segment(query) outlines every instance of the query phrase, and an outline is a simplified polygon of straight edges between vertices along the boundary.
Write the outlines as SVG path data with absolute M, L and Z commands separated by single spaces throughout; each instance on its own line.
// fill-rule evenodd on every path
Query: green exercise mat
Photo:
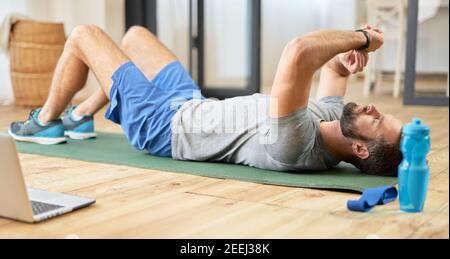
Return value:
M 98 138 L 82 141 L 71 140 L 66 144 L 47 146 L 29 143 L 17 143 L 18 151 L 22 153 L 35 154 L 46 156 L 59 157 L 85 161 L 120 165 L 141 168 L 170 172 L 183 173 L 200 176 L 224 179 L 230 179 L 275 185 L 311 188 L 344 190 L 361 192 L 366 188 L 388 185 L 393 185 L 397 183 L 397 178 L 371 176 L 363 174 L 351 165 L 347 164 L 341 164 L 336 169 L 319 172 L 279 172 L 257 169 L 246 166 L 217 163 L 192 162 L 178 161 L 168 158 L 163 158 L 151 156 L 144 152 L 137 151 L 129 144 L 124 136 L 120 134 L 104 133 L 98 133 Z

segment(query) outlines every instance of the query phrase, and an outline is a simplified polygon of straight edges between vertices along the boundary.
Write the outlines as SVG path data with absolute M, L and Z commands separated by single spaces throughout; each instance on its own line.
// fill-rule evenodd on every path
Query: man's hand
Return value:
M 371 44 L 367 50 L 365 51 L 370 52 L 374 52 L 380 48 L 381 48 L 384 43 L 384 34 L 380 29 L 372 27 L 373 26 L 368 25 L 362 29 L 370 33 L 371 39 Z
M 368 53 L 366 51 L 362 51 L 352 50 L 352 51 L 338 55 L 338 58 L 343 67 L 347 70 L 349 74 L 355 74 L 359 72 L 363 72 L 368 63 L 369 57 Z

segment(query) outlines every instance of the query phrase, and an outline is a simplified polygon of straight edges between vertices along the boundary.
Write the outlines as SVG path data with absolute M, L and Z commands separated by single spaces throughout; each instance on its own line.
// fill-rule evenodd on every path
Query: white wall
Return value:
M 7 57 L 1 54 L 0 55 L 0 104 L 7 100 L 12 98 L 12 93 L 9 72 L 9 62 Z M 9 13 L 13 12 L 17 12 L 26 13 L 26 0 L 2 0 L 0 3 L 0 21 Z
M 188 12 L 189 0 L 164 0 L 158 2 L 157 6 L 158 34 L 159 39 L 173 51 L 175 52 L 178 58 L 187 69 L 189 62 L 188 40 L 189 38 L 189 17 Z
M 220 87 L 225 85 L 229 87 L 241 88 L 247 84 L 247 80 L 251 77 L 249 50 L 245 47 L 250 45 L 250 34 L 251 36 L 250 26 L 245 26 L 250 18 L 250 4 L 248 1 L 236 0 L 215 0 L 213 1 L 205 1 L 205 62 L 205 84 L 209 87 Z
M 25 14 L 36 20 L 41 20 L 59 22 L 64 22 L 67 36 L 74 27 L 80 24 L 95 24 L 103 28 L 116 42 L 120 42 L 125 30 L 125 15 L 124 0 L 29 0 L 0 0 L 0 22 L 8 13 L 17 12 Z M 9 76 L 9 65 L 7 57 L 0 55 L 0 99 L 12 99 L 12 94 Z M 83 98 L 87 96 L 99 86 L 91 74 L 86 88 L 77 96 Z
M 263 0 L 262 21 L 262 85 L 271 85 L 274 78 L 280 57 L 285 45 L 292 39 L 298 36 L 320 29 L 353 29 L 356 25 L 356 20 L 357 0 L 317 0 L 313 1 L 305 0 Z

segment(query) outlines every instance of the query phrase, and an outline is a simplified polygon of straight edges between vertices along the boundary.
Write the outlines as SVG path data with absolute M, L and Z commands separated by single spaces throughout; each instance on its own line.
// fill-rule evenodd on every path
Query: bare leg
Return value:
M 145 28 L 140 26 L 132 26 L 122 40 L 121 49 L 147 77 L 150 80 L 163 68 L 170 63 L 177 60 L 176 56 L 165 46 L 157 39 L 158 38 Z M 93 115 L 108 103 L 108 99 L 102 90 L 98 90 L 89 98 L 78 106 L 73 112 L 76 116 Z
M 93 71 L 102 88 L 103 96 L 98 91 L 93 97 L 88 99 L 91 103 L 100 105 L 109 94 L 113 82 L 111 77 L 116 70 L 122 65 L 130 60 L 119 48 L 102 30 L 95 26 L 91 25 L 83 25 L 75 28 L 68 40 L 66 44 L 65 49 L 56 69 L 48 99 L 39 116 L 41 122 L 46 123 L 59 117 L 75 94 L 78 91 L 84 86 L 89 68 Z
M 177 57 L 153 35 L 150 31 L 143 27 L 139 26 L 133 26 L 123 38 L 121 47 L 124 52 L 146 76 L 150 80 L 162 69 L 167 65 L 177 60 Z
M 81 117 L 85 115 L 88 116 L 92 116 L 98 112 L 101 109 L 109 102 L 108 98 L 105 94 L 102 89 L 99 89 L 93 93 L 90 97 L 77 106 L 73 113 L 78 116 Z
M 55 70 L 49 95 L 45 104 L 40 114 L 40 118 L 41 122 L 46 123 L 51 120 L 57 118 L 78 91 L 82 89 L 86 82 L 89 69 L 85 63 L 70 53 L 69 47 L 67 44 Z

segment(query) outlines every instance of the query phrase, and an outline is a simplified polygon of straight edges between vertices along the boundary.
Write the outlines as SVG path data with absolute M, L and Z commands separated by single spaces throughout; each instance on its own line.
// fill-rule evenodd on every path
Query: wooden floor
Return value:
M 386 93 L 380 93 L 369 99 L 362 98 L 358 87 L 346 100 L 364 103 L 375 102 L 383 112 L 396 114 L 405 122 L 414 117 L 420 117 L 432 128 L 432 150 L 429 156 L 431 176 L 425 211 L 420 214 L 408 214 L 400 212 L 398 201 L 365 214 L 349 212 L 346 208 L 346 200 L 357 199 L 359 195 L 339 192 L 272 186 L 228 180 L 223 180 L 103 164 L 91 163 L 55 158 L 21 154 L 20 158 L 27 182 L 32 187 L 90 197 L 97 199 L 97 205 L 36 225 L 29 225 L 0 218 L 0 238 L 449 238 L 449 108 L 406 107 Z M 29 111 L 12 107 L 0 107 L 0 130 L 4 132 L 11 121 L 26 118 Z M 97 130 L 120 132 L 120 128 L 105 121 L 99 113 L 96 119 Z

